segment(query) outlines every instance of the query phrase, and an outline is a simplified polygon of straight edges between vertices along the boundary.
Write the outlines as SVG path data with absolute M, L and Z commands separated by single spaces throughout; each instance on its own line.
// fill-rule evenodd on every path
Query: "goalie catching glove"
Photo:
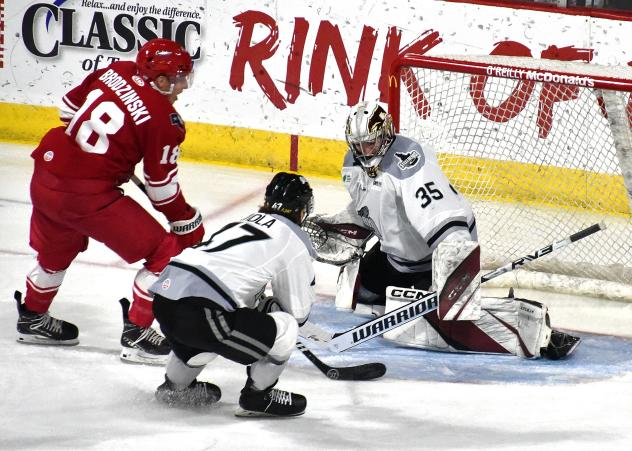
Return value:
M 303 230 L 308 234 L 313 245 L 317 255 L 316 260 L 322 262 L 338 266 L 342 266 L 361 257 L 364 252 L 365 243 L 373 236 L 371 231 L 353 223 L 337 223 L 332 221 L 333 218 L 328 218 L 322 215 L 314 215 L 307 218 L 302 225 Z

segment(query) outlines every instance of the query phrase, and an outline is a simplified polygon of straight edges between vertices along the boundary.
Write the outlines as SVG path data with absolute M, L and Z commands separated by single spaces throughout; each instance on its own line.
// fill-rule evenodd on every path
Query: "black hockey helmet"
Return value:
M 307 181 L 303 176 L 284 172 L 279 172 L 273 178 L 266 188 L 265 197 L 265 205 L 264 207 L 267 211 L 298 219 L 298 216 L 303 209 L 306 211 L 306 216 L 310 215 L 313 210 L 314 199 L 312 190 Z

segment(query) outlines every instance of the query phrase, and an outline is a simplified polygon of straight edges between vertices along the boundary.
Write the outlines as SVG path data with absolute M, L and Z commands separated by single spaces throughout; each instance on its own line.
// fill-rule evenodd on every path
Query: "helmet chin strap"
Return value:
M 366 175 L 367 175 L 373 179 L 376 177 L 377 177 L 377 171 L 380 167 L 379 163 L 374 166 L 369 167 L 371 168 L 364 168 L 365 172 L 366 170 Z

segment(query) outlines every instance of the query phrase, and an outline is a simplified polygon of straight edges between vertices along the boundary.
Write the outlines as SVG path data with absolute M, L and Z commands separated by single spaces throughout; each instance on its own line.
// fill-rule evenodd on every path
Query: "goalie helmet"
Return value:
M 347 118 L 345 134 L 347 143 L 352 151 L 354 157 L 370 175 L 375 173 L 377 167 L 393 141 L 395 136 L 392 118 L 379 103 L 362 101 L 354 107 Z
M 136 59 L 136 65 L 141 76 L 155 87 L 153 83 L 155 79 L 162 75 L 166 76 L 171 82 L 171 92 L 160 91 L 166 94 L 170 94 L 173 90 L 174 84 L 180 80 L 185 79 L 189 88 L 192 84 L 193 64 L 190 54 L 179 43 L 167 39 L 157 38 L 146 42 L 139 50 Z
M 265 207 L 268 211 L 290 217 L 295 218 L 304 210 L 306 213 L 305 218 L 312 213 L 314 201 L 312 189 L 306 179 L 302 176 L 285 172 L 281 172 L 276 174 L 266 188 L 265 197 Z

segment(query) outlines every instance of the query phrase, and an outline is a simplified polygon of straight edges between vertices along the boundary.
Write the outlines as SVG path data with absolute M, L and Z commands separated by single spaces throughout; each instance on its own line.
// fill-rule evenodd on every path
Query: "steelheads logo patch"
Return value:
M 420 159 L 420 155 L 417 151 L 412 151 L 408 152 L 404 153 L 405 152 L 396 152 L 395 155 L 399 160 L 398 167 L 403 170 L 409 169 L 413 167 L 419 163 Z

